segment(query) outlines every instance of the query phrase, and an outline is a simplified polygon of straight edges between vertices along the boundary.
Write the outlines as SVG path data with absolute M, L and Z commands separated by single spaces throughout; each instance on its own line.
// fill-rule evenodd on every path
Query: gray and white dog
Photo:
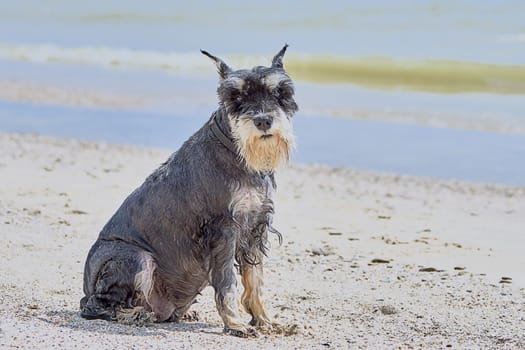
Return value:
M 218 87 L 219 107 L 212 115 L 209 121 L 184 143 L 169 159 L 150 175 L 140 187 L 130 194 L 102 230 L 88 254 L 84 272 L 84 296 L 81 301 L 81 316 L 88 319 L 99 318 L 113 320 L 126 311 L 140 309 L 154 314 L 156 322 L 177 321 L 184 317 L 200 292 L 209 284 L 214 287 L 216 306 L 224 323 L 225 331 L 233 335 L 244 336 L 253 334 L 256 330 L 241 321 L 238 307 L 239 301 L 251 316 L 250 326 L 258 327 L 271 326 L 272 322 L 262 301 L 263 269 L 263 257 L 268 251 L 268 231 L 281 235 L 272 227 L 273 202 L 272 196 L 275 189 L 274 170 L 282 163 L 287 161 L 294 142 L 291 119 L 298 108 L 294 98 L 293 83 L 285 71 L 282 62 L 287 44 L 275 56 L 270 67 L 257 66 L 250 70 L 233 70 L 222 60 L 205 51 L 201 52 L 215 62 L 221 79 Z M 244 290 L 239 300 L 236 275 L 238 266 Z

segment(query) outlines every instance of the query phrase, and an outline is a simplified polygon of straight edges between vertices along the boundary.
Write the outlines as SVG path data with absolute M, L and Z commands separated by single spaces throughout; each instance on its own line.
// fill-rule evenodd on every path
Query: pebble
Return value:
M 500 279 L 499 283 L 510 284 L 512 283 L 512 278 L 510 277 L 501 277 L 501 281 Z
M 381 306 L 380 309 L 381 313 L 385 315 L 392 315 L 398 313 L 397 309 L 394 307 L 390 305 L 383 305 L 385 306 Z
M 317 248 L 313 248 L 311 252 L 313 254 L 311 255 L 320 256 L 327 256 L 333 254 L 333 252 L 328 249 L 324 249 L 324 248 L 319 247 Z
M 417 271 L 422 272 L 441 272 L 445 270 L 439 270 L 433 267 L 424 267 L 426 268 L 421 268 Z

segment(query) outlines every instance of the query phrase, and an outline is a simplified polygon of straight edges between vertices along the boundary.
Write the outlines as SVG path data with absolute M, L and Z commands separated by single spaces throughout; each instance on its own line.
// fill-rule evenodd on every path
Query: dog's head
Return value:
M 287 48 L 286 44 L 274 57 L 270 67 L 257 66 L 250 70 L 233 70 L 222 60 L 204 51 L 200 51 L 205 55 L 211 58 L 216 64 L 220 78 L 218 92 L 220 103 L 227 113 L 232 135 L 240 155 L 248 167 L 255 171 L 272 171 L 282 163 L 288 161 L 290 153 L 294 145 L 291 118 L 298 108 L 294 98 L 294 87 L 292 81 L 285 71 L 283 66 L 282 59 Z

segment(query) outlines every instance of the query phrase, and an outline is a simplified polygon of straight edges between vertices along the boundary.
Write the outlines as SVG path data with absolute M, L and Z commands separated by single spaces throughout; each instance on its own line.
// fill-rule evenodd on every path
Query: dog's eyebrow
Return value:
M 239 90 L 242 90 L 244 86 L 245 82 L 244 79 L 238 77 L 232 76 L 233 77 L 228 77 L 223 83 L 223 84 L 226 83 L 226 84 Z
M 265 85 L 271 90 L 276 88 L 276 87 L 280 85 L 281 82 L 289 79 L 287 76 L 281 73 L 271 73 L 263 78 L 262 80 Z

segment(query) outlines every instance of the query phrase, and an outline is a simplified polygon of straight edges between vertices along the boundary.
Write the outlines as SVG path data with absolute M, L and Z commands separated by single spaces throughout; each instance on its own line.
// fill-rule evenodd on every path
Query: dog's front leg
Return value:
M 245 263 L 241 264 L 241 269 L 240 269 L 244 291 L 242 295 L 241 302 L 245 309 L 252 317 L 250 324 L 257 327 L 266 326 L 271 326 L 274 324 L 268 316 L 262 298 L 263 276 L 262 258 L 260 263 L 256 265 Z
M 256 332 L 253 328 L 245 326 L 240 319 L 238 306 L 239 302 L 237 291 L 237 285 L 236 272 L 234 264 L 235 242 L 235 237 L 223 237 L 214 242 L 211 251 L 211 284 L 215 291 L 215 298 L 218 311 L 224 323 L 225 331 L 229 334 L 242 337 L 255 336 Z

